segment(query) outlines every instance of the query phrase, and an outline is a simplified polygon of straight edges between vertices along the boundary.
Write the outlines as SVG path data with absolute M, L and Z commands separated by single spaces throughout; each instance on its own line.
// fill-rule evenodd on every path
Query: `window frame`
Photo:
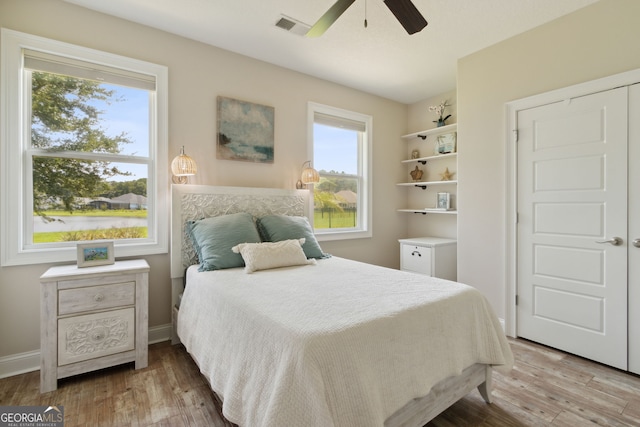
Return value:
M 168 178 L 168 69 L 164 66 L 71 44 L 2 28 L 1 32 L 0 107 L 0 125 L 2 129 L 0 136 L 0 159 L 2 166 L 2 173 L 0 177 L 0 234 L 2 242 L 0 246 L 0 265 L 5 266 L 36 264 L 77 260 L 76 243 L 36 245 L 25 242 L 23 230 L 28 226 L 27 207 L 31 205 L 28 201 L 32 194 L 26 194 L 27 190 L 32 189 L 31 158 L 28 154 L 31 119 L 30 102 L 24 99 L 24 79 L 23 50 L 38 51 L 118 69 L 153 76 L 156 83 L 156 90 L 150 96 L 149 163 L 147 181 L 147 195 L 152 205 L 147 217 L 149 237 L 145 239 L 131 239 L 120 242 L 114 240 L 115 257 L 151 255 L 168 252 L 168 217 L 160 213 L 168 211 L 168 195 L 163 185 Z
M 331 116 L 349 121 L 364 123 L 366 129 L 361 133 L 358 143 L 358 177 L 362 191 L 358 191 L 358 209 L 359 227 L 355 228 L 329 229 L 314 229 L 315 236 L 320 241 L 342 240 L 364 238 L 371 238 L 373 233 L 372 226 L 372 176 L 371 172 L 372 158 L 372 148 L 373 120 L 372 116 L 314 102 L 308 102 L 308 109 L 307 124 L 308 132 L 307 139 L 308 143 L 307 152 L 308 156 L 313 162 L 314 148 L 314 126 L 316 113 Z

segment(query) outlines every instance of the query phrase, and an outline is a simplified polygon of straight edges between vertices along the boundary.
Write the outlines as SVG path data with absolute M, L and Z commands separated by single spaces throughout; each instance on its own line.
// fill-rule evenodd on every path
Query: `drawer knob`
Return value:
M 94 301 L 99 302 L 103 301 L 104 299 L 104 295 L 103 295 L 99 293 L 94 296 Z
M 410 254 L 413 256 L 416 255 L 420 257 L 421 257 L 421 253 L 418 251 L 414 251 Z

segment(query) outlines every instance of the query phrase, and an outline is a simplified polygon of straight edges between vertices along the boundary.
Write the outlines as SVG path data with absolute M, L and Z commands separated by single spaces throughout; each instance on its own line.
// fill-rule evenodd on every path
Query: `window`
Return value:
M 370 164 L 372 121 L 371 116 L 313 103 L 309 103 L 309 127 L 311 131 L 310 140 L 312 141 L 313 165 L 320 175 L 320 182 L 314 185 L 314 229 L 319 240 L 327 240 L 371 237 L 371 193 Z
M 166 211 L 167 198 L 164 187 L 167 177 L 167 71 L 165 67 L 4 29 L 2 33 L 2 219 L 2 265 L 11 265 L 76 260 L 76 246 L 78 242 L 100 239 L 114 240 L 115 256 L 132 256 L 166 252 L 168 248 L 168 217 L 159 214 Z

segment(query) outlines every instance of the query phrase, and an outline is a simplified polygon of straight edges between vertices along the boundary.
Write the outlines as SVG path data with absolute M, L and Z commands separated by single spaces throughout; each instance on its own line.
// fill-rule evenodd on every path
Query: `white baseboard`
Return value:
M 40 370 L 40 350 L 22 353 L 0 357 L 0 379 L 29 372 Z M 148 336 L 149 344 L 154 344 L 159 342 L 168 341 L 171 339 L 172 324 L 166 324 L 149 328 Z
M 172 324 L 170 323 L 168 324 L 162 325 L 149 328 L 148 336 L 148 340 L 149 344 L 153 344 L 165 341 L 169 341 L 171 338 Z
M 40 350 L 6 356 L 0 358 L 0 378 L 4 378 L 29 372 L 41 369 L 40 368 Z

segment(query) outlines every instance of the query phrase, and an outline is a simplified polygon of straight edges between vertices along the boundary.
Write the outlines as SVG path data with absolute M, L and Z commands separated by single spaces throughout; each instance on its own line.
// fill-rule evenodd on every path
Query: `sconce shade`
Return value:
M 190 157 L 184 154 L 184 146 L 183 146 L 179 155 L 174 158 L 171 164 L 171 168 L 173 175 L 178 176 L 189 176 L 197 174 L 197 165 L 195 161 Z
M 318 172 L 313 168 L 309 166 L 310 167 L 303 168 L 300 180 L 305 184 L 316 183 L 320 181 L 320 177 Z
M 186 184 L 188 179 L 187 176 L 191 176 L 197 174 L 197 166 L 195 160 L 188 156 L 184 152 L 184 146 L 182 146 L 179 155 L 174 158 L 171 164 L 171 168 L 173 176 L 172 181 L 177 184 Z
M 320 182 L 320 177 L 318 172 L 311 166 L 311 161 L 307 161 L 303 163 L 301 175 L 299 180 L 297 181 L 296 186 L 297 189 L 303 189 L 307 184 L 316 183 Z M 307 168 L 304 166 L 308 164 Z

